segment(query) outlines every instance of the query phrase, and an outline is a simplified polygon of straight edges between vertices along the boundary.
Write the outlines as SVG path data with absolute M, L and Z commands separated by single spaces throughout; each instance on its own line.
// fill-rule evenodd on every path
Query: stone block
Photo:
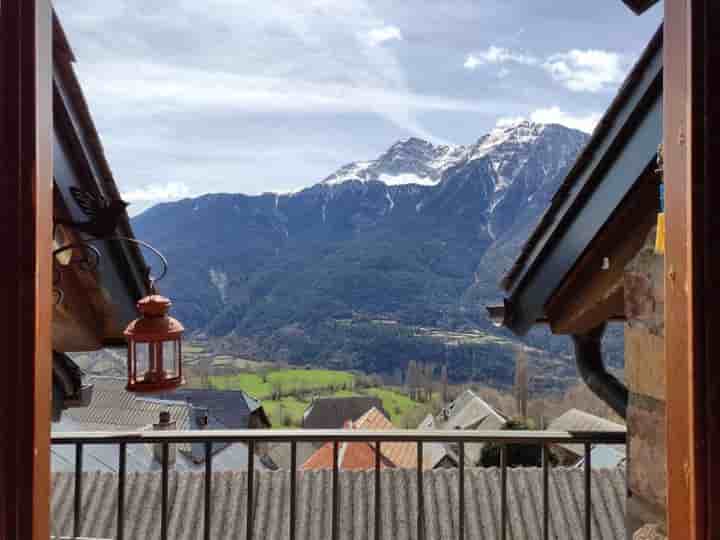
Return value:
M 628 487 L 633 494 L 641 497 L 652 505 L 662 508 L 666 508 L 666 438 L 665 403 L 648 396 L 631 394 L 627 418 L 629 454 Z
M 633 327 L 626 324 L 625 331 L 625 379 L 631 393 L 649 396 L 658 400 L 664 400 L 666 396 L 666 384 L 664 342 L 664 338 L 650 332 L 645 328 Z

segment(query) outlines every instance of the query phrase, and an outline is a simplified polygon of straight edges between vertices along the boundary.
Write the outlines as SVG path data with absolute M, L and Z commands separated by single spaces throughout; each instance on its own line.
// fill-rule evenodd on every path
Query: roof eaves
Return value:
M 505 301 L 505 317 L 503 324 L 518 334 L 525 334 L 533 324 L 542 317 L 545 303 L 604 222 L 617 207 L 635 181 L 645 169 L 636 172 L 639 162 L 647 157 L 646 168 L 652 162 L 652 158 L 644 155 L 649 150 L 643 147 L 640 153 L 628 148 L 638 133 L 645 137 L 644 142 L 649 141 L 648 133 L 661 132 L 661 105 L 660 101 L 662 81 L 662 25 L 624 83 L 618 94 L 598 125 L 591 138 L 554 196 L 549 207 L 523 248 L 512 268 L 502 280 L 501 287 L 511 294 Z M 627 165 L 631 161 L 637 175 L 626 179 L 631 185 L 603 185 L 603 180 L 611 174 L 623 157 Z M 560 240 L 573 228 L 581 233 L 582 241 L 574 240 L 572 254 L 555 249 Z M 582 214 L 596 194 L 603 204 L 606 215 L 588 214 Z M 528 283 L 535 280 L 540 269 L 546 270 L 541 295 L 538 291 L 528 292 Z M 553 254 L 556 258 L 543 268 L 543 262 Z M 650 151 L 655 155 L 658 140 Z M 583 216 L 589 223 L 579 222 Z
M 63 125 L 70 128 L 92 169 L 92 179 L 95 183 L 95 188 L 101 193 L 111 199 L 120 199 L 120 193 L 105 155 L 104 149 L 73 66 L 76 59 L 57 14 L 53 11 L 54 82 L 55 98 L 63 105 L 62 109 L 56 106 L 56 113 L 64 112 L 68 121 L 58 125 L 61 129 Z M 128 271 L 121 274 L 126 278 L 128 288 L 133 289 L 131 294 L 139 298 L 147 292 L 146 272 L 147 266 L 139 247 L 133 244 L 114 242 L 111 247 L 115 260 Z M 124 214 L 118 223 L 119 235 L 129 238 L 134 238 L 128 215 Z
M 553 197 L 549 206 L 531 235 L 523 246 L 520 254 L 511 268 L 502 279 L 500 287 L 509 292 L 522 276 L 534 249 L 540 242 L 546 232 L 555 222 L 555 217 L 564 201 L 571 192 L 572 187 L 593 160 L 594 155 L 615 124 L 620 113 L 630 100 L 632 94 L 640 84 L 642 77 L 651 66 L 653 60 L 662 49 L 662 25 L 658 30 L 622 85 L 616 96 L 595 128 L 590 139 L 576 160 L 573 166 Z

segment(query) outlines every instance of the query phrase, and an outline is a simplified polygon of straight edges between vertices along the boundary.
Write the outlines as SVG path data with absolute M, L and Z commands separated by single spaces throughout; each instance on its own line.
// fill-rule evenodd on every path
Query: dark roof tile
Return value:
M 355 421 L 374 406 L 387 416 L 384 410 L 380 399 L 373 396 L 351 396 L 342 398 L 326 397 L 316 397 L 305 412 L 303 419 L 303 427 L 307 429 L 341 429 L 347 421 Z

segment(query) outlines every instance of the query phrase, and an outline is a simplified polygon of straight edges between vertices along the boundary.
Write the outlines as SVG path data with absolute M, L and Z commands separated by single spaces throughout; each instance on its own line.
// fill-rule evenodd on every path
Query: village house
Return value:
M 608 420 L 577 409 L 570 409 L 552 421 L 547 427 L 548 431 L 584 432 L 593 431 L 605 432 L 612 431 L 626 432 L 626 426 Z M 616 467 L 625 463 L 626 459 L 626 447 L 622 445 L 610 446 L 606 444 L 591 448 L 591 462 L 593 467 L 602 468 Z M 582 466 L 584 459 L 584 445 L 570 444 L 558 444 L 553 446 L 553 451 L 560 464 L 570 466 Z
M 341 442 L 338 446 L 337 451 L 338 469 L 343 470 L 369 470 L 374 468 L 377 456 L 377 448 L 375 444 L 366 442 Z M 417 468 L 417 445 L 406 442 L 394 442 L 381 445 L 379 453 L 381 468 Z M 346 422 L 344 429 L 351 430 L 363 430 L 374 431 L 391 430 L 395 427 L 380 409 L 373 407 L 356 420 Z M 313 453 L 302 465 L 301 470 L 311 470 L 332 469 L 336 451 L 332 443 L 326 443 Z

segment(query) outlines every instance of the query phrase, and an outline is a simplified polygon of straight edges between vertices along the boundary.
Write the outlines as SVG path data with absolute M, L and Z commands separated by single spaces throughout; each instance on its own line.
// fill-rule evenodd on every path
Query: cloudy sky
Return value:
M 417 136 L 440 143 L 469 144 L 498 124 L 525 117 L 540 122 L 558 122 L 589 132 L 616 92 L 621 81 L 660 23 L 661 6 L 640 17 L 633 16 L 620 1 L 594 2 L 582 0 L 154 0 L 55 0 L 56 7 L 78 59 L 76 67 L 123 196 L 134 204 L 135 213 L 153 203 L 211 192 L 241 192 L 290 191 L 317 182 L 347 162 L 374 158 L 399 138 Z

